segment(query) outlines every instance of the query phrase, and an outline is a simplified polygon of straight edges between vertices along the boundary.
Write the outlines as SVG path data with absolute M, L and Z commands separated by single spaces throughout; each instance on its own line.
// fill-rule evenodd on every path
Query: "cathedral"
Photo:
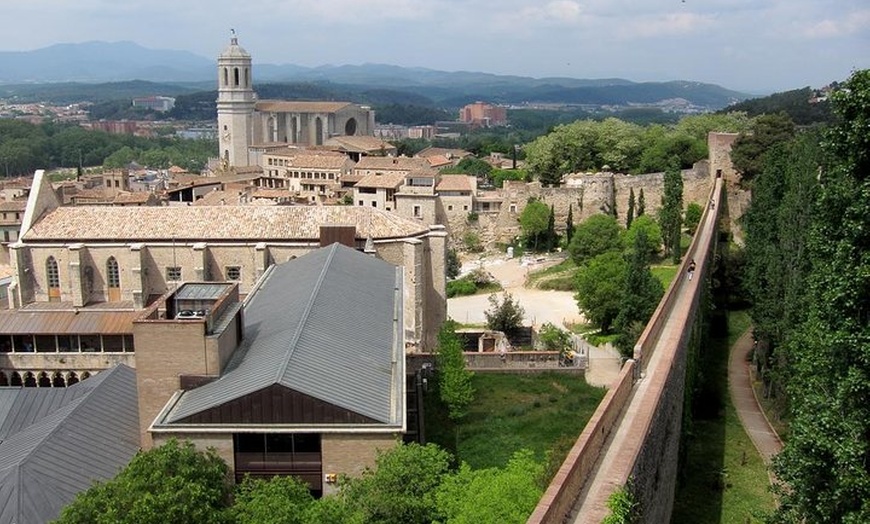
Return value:
M 323 144 L 327 139 L 338 136 L 372 136 L 374 129 L 374 112 L 371 108 L 348 102 L 318 101 L 258 100 L 253 88 L 251 55 L 239 45 L 234 33 L 229 45 L 218 57 L 218 92 L 217 105 L 220 157 L 226 167 L 243 167 L 257 164 L 257 156 L 251 153 L 251 148 L 266 145 L 317 146 Z

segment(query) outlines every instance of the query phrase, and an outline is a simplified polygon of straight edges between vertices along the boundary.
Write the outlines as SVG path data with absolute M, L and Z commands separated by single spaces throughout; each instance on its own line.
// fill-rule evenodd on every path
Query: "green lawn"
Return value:
M 544 462 L 548 451 L 553 451 L 552 463 L 560 464 L 604 396 L 605 390 L 587 385 L 581 375 L 546 373 L 521 375 L 515 374 L 479 373 L 474 376 L 475 401 L 468 415 L 454 428 L 455 447 L 450 445 L 451 431 L 443 431 L 444 425 L 436 429 L 427 405 L 427 432 L 431 440 L 455 451 L 458 458 L 474 468 L 503 467 L 514 452 L 524 448 L 532 450 L 540 461 Z
M 749 318 L 746 312 L 729 313 L 729 330 L 728 339 L 710 339 L 710 369 L 717 381 L 715 389 L 723 393 L 723 407 L 716 416 L 696 419 L 693 425 L 683 472 L 676 494 L 672 523 L 711 524 L 729 523 L 740 524 L 762 522 L 760 515 L 773 509 L 775 501 L 768 489 L 769 479 L 766 468 L 748 436 L 743 429 L 728 395 L 727 382 L 728 349 L 749 326 Z
M 679 266 L 671 265 L 652 265 L 650 268 L 653 275 L 662 283 L 663 289 L 667 289 L 671 282 L 675 277 Z

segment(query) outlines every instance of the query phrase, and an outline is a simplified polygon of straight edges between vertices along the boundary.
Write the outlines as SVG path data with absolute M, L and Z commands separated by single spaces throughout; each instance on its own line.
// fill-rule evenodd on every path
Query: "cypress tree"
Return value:
M 566 223 L 566 237 L 565 242 L 566 246 L 570 243 L 572 236 L 573 238 L 574 230 L 573 215 L 572 204 L 569 204 L 569 208 Z
M 634 219 L 635 205 L 635 196 L 632 188 L 630 188 L 630 192 L 629 196 L 627 213 L 626 220 L 626 229 L 630 228 L 632 223 Z
M 644 191 L 641 187 L 638 197 L 637 206 L 637 212 L 636 216 L 639 217 L 645 215 L 645 202 Z

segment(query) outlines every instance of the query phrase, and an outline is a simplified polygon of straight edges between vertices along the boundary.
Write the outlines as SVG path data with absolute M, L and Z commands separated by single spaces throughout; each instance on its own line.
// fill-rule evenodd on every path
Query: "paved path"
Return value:
M 765 463 L 770 466 L 772 457 L 782 450 L 782 443 L 775 431 L 773 430 L 758 403 L 752 388 L 750 373 L 751 362 L 746 361 L 753 347 L 752 329 L 745 332 L 735 343 L 731 349 L 728 370 L 728 379 L 730 395 L 742 425 L 750 437 Z

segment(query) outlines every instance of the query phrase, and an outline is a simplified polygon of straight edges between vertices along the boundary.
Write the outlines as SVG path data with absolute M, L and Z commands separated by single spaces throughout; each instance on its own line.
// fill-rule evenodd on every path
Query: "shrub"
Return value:
M 477 291 L 477 286 L 471 281 L 465 278 L 460 279 L 448 282 L 446 286 L 447 297 L 450 298 L 458 296 L 474 295 Z

